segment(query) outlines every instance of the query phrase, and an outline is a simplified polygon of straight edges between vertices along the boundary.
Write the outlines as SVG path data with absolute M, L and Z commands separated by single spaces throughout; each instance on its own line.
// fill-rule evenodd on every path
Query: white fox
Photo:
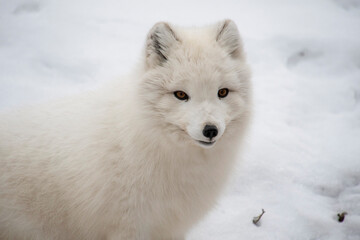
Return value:
M 211 26 L 200 28 L 179 28 L 166 23 L 157 23 L 148 34 L 142 64 L 129 76 L 90 93 L 40 106 L 0 115 L 0 239 L 119 239 L 124 240 L 139 239 L 184 239 L 188 230 L 204 216 L 214 204 L 232 168 L 248 125 L 251 112 L 251 89 L 249 69 L 246 63 L 241 40 L 235 23 L 229 19 Z

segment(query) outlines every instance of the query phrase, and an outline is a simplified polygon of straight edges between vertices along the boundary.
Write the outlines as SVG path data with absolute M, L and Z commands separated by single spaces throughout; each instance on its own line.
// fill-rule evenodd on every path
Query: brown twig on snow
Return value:
M 345 215 L 347 215 L 347 212 L 341 212 L 343 213 L 338 213 L 337 216 L 338 216 L 338 220 L 339 222 L 343 222 L 345 218 Z
M 256 226 L 265 212 L 263 208 L 262 210 L 262 213 L 260 215 L 253 218 L 253 222 Z

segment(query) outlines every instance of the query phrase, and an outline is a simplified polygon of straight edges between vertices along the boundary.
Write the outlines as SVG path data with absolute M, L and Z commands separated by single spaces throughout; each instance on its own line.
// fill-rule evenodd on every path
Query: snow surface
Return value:
M 0 0 L 0 109 L 13 108 L 24 104 L 35 103 L 83 91 L 129 72 L 139 59 L 147 32 L 155 22 L 162 21 L 188 26 L 209 24 L 225 18 L 231 18 L 237 23 L 243 37 L 249 61 L 252 67 L 255 98 L 255 118 L 245 152 L 225 193 L 214 210 L 189 234 L 188 239 L 217 239 L 236 240 L 243 239 L 360 240 L 360 0 L 244 1 L 172 1 L 158 0 L 154 1 L 36 0 Z M 262 207 L 266 211 L 258 227 L 252 223 L 252 218 L 261 213 Z M 349 212 L 343 223 L 336 222 L 336 214 L 343 211 Z

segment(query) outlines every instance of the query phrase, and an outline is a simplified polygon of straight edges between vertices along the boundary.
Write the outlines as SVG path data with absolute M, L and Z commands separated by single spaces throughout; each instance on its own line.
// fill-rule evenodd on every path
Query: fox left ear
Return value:
M 226 50 L 230 56 L 237 59 L 241 59 L 244 57 L 243 50 L 242 41 L 237 28 L 236 24 L 231 20 L 227 19 L 217 24 L 217 31 L 216 40 L 220 45 L 221 46 L 226 49 Z
M 147 67 L 151 68 L 161 64 L 167 61 L 172 47 L 178 42 L 180 42 L 178 38 L 173 30 L 168 23 L 164 22 L 159 22 L 153 26 L 148 35 L 146 42 L 146 61 Z

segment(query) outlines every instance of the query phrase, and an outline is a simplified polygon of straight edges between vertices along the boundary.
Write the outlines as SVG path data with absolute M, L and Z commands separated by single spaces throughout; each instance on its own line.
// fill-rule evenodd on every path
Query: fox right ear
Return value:
M 227 19 L 217 24 L 216 31 L 217 31 L 216 40 L 220 46 L 222 46 L 228 53 L 231 57 L 238 59 L 240 59 L 244 57 L 242 42 L 236 24 L 231 20 Z
M 178 38 L 173 30 L 168 23 L 162 22 L 158 22 L 160 23 L 155 24 L 148 34 L 146 42 L 146 63 L 147 67 L 151 68 L 162 64 L 168 60 L 169 52 L 170 54 L 171 49 L 176 42 L 180 42 Z

